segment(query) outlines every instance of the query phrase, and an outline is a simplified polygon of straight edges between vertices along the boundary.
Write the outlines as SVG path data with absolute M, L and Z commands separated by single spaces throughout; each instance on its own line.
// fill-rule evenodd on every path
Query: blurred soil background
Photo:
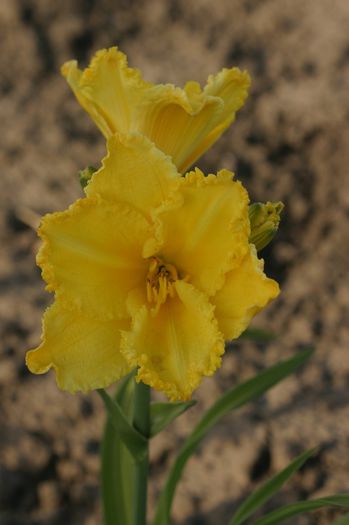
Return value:
M 75 57 L 84 65 L 97 49 L 118 44 L 129 56 L 130 65 L 141 68 L 147 80 L 183 84 L 190 78 L 204 83 L 208 75 L 232 64 L 248 70 L 254 80 L 251 93 L 235 124 L 197 164 L 207 172 L 225 167 L 235 171 L 250 192 L 252 200 L 283 200 L 286 206 L 278 239 L 264 251 L 267 271 L 282 284 L 282 296 L 256 320 L 255 325 L 276 333 L 277 340 L 269 343 L 235 342 L 227 352 L 222 369 L 196 392 L 199 404 L 153 442 L 150 497 L 152 507 L 177 450 L 201 413 L 227 388 L 311 344 L 317 352 L 309 365 L 256 402 L 223 420 L 188 464 L 175 501 L 173 525 L 220 525 L 226 523 L 239 502 L 259 483 L 283 467 L 301 450 L 320 444 L 320 452 L 295 477 L 268 508 L 302 498 L 317 497 L 349 489 L 349 284 L 348 279 L 349 257 L 348 217 L 349 213 L 349 3 L 344 0 L 167 0 L 59 0 L 0 0 L 1 85 L 0 112 L 2 129 L 0 152 L 1 180 L 0 318 L 1 322 L 0 383 L 0 525 L 99 525 L 101 521 L 98 486 L 100 438 L 105 417 L 97 394 L 71 396 L 57 390 L 53 373 L 40 377 L 30 375 L 24 364 L 25 351 L 39 343 L 42 312 L 51 299 L 45 290 L 34 260 L 38 245 L 35 229 L 40 215 L 65 208 L 81 194 L 76 172 L 87 164 L 98 165 L 104 153 L 104 139 L 78 104 L 58 71 L 62 62 Z M 294 524 L 330 525 L 339 512 L 329 510 L 289 521 Z

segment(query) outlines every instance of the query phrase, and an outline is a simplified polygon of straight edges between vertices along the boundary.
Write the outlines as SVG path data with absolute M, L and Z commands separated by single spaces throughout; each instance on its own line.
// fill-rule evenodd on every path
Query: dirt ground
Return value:
M 254 81 L 250 96 L 236 123 L 198 164 L 202 169 L 216 172 L 222 166 L 236 171 L 254 200 L 283 200 L 286 206 L 279 237 L 264 252 L 267 271 L 282 284 L 282 296 L 256 320 L 255 324 L 278 334 L 275 343 L 238 342 L 227 352 L 222 369 L 196 392 L 199 404 L 153 442 L 150 498 L 152 507 L 177 449 L 201 413 L 225 389 L 270 364 L 313 343 L 317 352 L 308 366 L 256 402 L 221 422 L 188 464 L 174 504 L 173 525 L 220 525 L 228 522 L 234 508 L 252 488 L 282 467 L 303 449 L 320 444 L 320 453 L 288 484 L 272 505 L 349 490 L 349 284 L 348 280 L 349 152 L 349 3 L 344 0 L 166 0 L 60 0 L 0 0 L 1 83 L 0 112 L 2 128 L 1 140 L 0 285 L 1 348 L 0 359 L 0 525 L 97 525 L 101 523 L 98 495 L 99 451 L 104 414 L 96 394 L 72 396 L 58 391 L 52 373 L 42 377 L 32 376 L 24 366 L 24 352 L 39 342 L 42 310 L 50 301 L 34 262 L 38 243 L 34 229 L 40 214 L 64 208 L 81 194 L 76 172 L 88 164 L 98 164 L 104 152 L 104 140 L 72 96 L 58 69 L 66 59 L 75 58 L 85 64 L 94 50 L 116 44 L 129 55 L 131 65 L 141 68 L 147 80 L 184 84 L 189 78 L 201 81 L 224 66 L 236 65 L 249 71 Z M 333 509 L 289 521 L 298 525 L 328 525 L 337 516 Z

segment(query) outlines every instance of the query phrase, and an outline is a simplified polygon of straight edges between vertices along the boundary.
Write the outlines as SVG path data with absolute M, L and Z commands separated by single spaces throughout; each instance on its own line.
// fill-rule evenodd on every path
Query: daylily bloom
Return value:
M 232 180 L 233 174 L 226 170 L 206 177 L 197 169 L 181 177 L 171 160 L 143 135 L 135 134 L 126 136 L 116 135 L 108 140 L 108 153 L 100 170 L 95 173 L 85 188 L 86 197 L 78 200 L 65 211 L 47 215 L 43 218 L 39 233 L 43 242 L 37 258 L 49 291 L 55 292 L 55 302 L 45 313 L 43 327 L 42 345 L 27 353 L 27 364 L 33 373 L 45 373 L 53 366 L 60 388 L 70 391 L 104 388 L 137 366 L 137 379 L 165 393 L 171 400 L 188 399 L 203 377 L 210 375 L 220 366 L 225 341 L 237 338 L 249 323 L 252 317 L 279 294 L 278 284 L 263 273 L 263 261 L 258 259 L 254 245 L 249 244 L 250 226 L 248 211 L 248 194 L 239 181 Z
M 197 82 L 189 81 L 182 90 L 171 84 L 157 85 L 144 81 L 139 71 L 128 67 L 126 56 L 115 47 L 98 51 L 85 71 L 79 69 L 75 60 L 65 63 L 62 68 L 62 72 L 83 108 L 89 113 L 106 138 L 116 133 L 140 132 L 156 144 L 159 149 L 171 156 L 180 173 L 184 173 L 221 135 L 234 120 L 236 112 L 244 104 L 251 81 L 247 72 L 241 72 L 238 68 L 224 69 L 214 76 L 210 75 L 203 91 Z

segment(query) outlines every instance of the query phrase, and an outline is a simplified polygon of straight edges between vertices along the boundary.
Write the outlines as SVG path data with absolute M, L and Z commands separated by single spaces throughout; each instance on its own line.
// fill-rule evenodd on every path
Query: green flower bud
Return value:
M 266 204 L 260 203 L 255 203 L 249 206 L 249 215 L 251 230 L 249 242 L 256 246 L 257 251 L 261 250 L 269 244 L 277 232 L 280 221 L 280 216 L 285 204 L 281 202 L 273 203 L 268 201 Z
M 89 166 L 82 170 L 81 170 L 78 172 L 80 184 L 83 189 L 86 187 L 90 180 L 92 176 L 97 170 L 96 168 L 92 166 Z

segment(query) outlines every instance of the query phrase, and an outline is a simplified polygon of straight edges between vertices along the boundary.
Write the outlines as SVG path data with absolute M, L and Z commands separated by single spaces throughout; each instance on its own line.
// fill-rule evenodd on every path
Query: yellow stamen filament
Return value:
M 149 269 L 147 277 L 147 298 L 148 302 L 154 304 L 154 313 L 157 313 L 161 305 L 165 303 L 168 296 L 173 298 L 175 294 L 174 282 L 178 279 L 178 274 L 174 265 L 165 263 L 160 259 L 154 256 L 150 261 Z

